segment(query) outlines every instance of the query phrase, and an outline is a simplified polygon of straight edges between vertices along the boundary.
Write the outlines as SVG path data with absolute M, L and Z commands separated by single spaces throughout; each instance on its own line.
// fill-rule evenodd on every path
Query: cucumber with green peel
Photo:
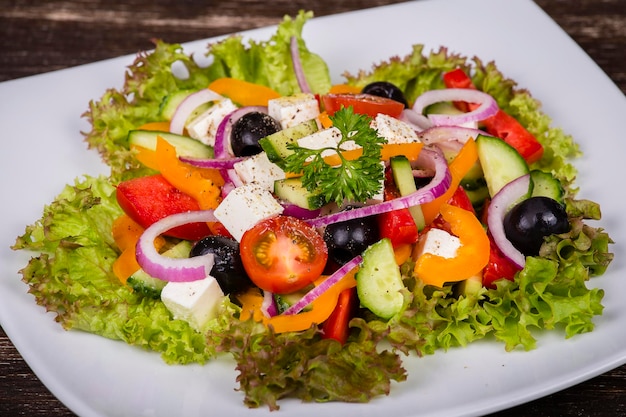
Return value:
M 530 176 L 533 187 L 531 195 L 532 197 L 539 196 L 549 197 L 561 203 L 564 203 L 564 189 L 562 186 L 561 182 L 550 173 L 539 170 L 531 170 Z
M 136 292 L 148 297 L 159 300 L 162 289 L 167 283 L 166 281 L 152 277 L 141 268 L 128 278 L 126 284 Z M 192 247 L 192 243 L 188 241 L 183 240 L 163 253 L 163 256 L 174 258 L 186 258 L 188 257 Z
M 193 138 L 172 133 L 147 130 L 131 130 L 128 134 L 128 144 L 138 146 L 152 150 L 156 150 L 157 138 L 159 136 L 163 138 L 175 148 L 178 156 L 201 158 L 213 158 L 213 148 Z
M 390 165 L 393 178 L 397 188 L 401 196 L 405 196 L 415 192 L 417 190 L 410 162 L 405 156 L 399 155 L 400 156 L 395 156 L 390 159 Z M 414 220 L 418 230 L 422 230 L 425 226 L 425 219 L 420 206 L 413 206 L 408 208 Z
M 280 199 L 309 210 L 315 210 L 323 206 L 326 202 L 323 195 L 310 192 L 304 187 L 300 178 L 289 178 L 287 179 L 278 180 L 274 182 L 274 194 Z
M 361 265 L 355 277 L 357 284 L 357 294 L 362 306 L 366 308 L 379 317 L 389 319 L 400 312 L 404 305 L 404 297 L 403 293 L 405 289 L 399 267 L 396 262 L 393 246 L 388 238 L 384 238 L 368 247 L 363 253 Z
M 159 110 L 159 116 L 165 120 L 171 120 L 176 110 L 181 102 L 189 95 L 195 91 L 192 90 L 181 90 L 172 93 L 166 96 L 161 103 Z
M 529 173 L 530 171 L 528 165 L 522 156 L 511 146 L 499 138 L 491 136 L 482 135 L 478 135 L 476 142 L 478 156 L 490 196 L 493 197 L 500 189 L 513 180 Z M 532 185 L 528 191 L 526 197 L 530 196 L 532 189 Z
M 282 161 L 294 151 L 287 149 L 288 145 L 297 143 L 297 140 L 314 133 L 319 130 L 316 118 L 307 121 L 279 131 L 259 140 L 259 144 L 266 153 L 270 161 L 275 163 L 280 166 Z

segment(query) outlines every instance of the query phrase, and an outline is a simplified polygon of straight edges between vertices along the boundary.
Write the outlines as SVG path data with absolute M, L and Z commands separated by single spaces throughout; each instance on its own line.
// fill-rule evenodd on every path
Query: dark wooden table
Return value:
M 300 9 L 311 9 L 318 16 L 401 2 L 397 0 L 322 0 L 315 2 L 300 0 L 274 0 L 270 3 L 258 0 L 201 1 L 197 0 L 127 0 L 121 4 L 104 0 L 67 0 L 63 1 L 17 0 L 0 0 L 0 81 L 8 80 L 137 52 L 151 47 L 150 38 L 159 37 L 169 42 L 183 42 L 278 23 L 284 14 L 294 14 Z M 587 52 L 618 86 L 622 92 L 626 92 L 626 0 L 536 0 L 538 4 Z M 559 393 L 498 413 L 493 416 L 626 416 L 626 365 Z M 47 390 L 29 368 L 0 327 L 0 416 L 69 416 L 73 414 Z

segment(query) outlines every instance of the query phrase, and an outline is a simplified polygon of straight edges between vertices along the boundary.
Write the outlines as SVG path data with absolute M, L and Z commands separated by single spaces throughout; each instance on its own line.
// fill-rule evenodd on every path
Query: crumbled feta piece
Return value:
M 335 149 L 342 137 L 341 131 L 335 127 L 332 127 L 320 130 L 297 140 L 298 145 L 303 148 L 312 149 L 317 149 L 330 148 Z M 335 151 L 329 149 L 322 152 L 322 156 L 324 157 L 335 153 Z
M 420 142 L 416 132 L 410 125 L 398 119 L 381 113 L 379 113 L 372 121 L 369 126 L 376 130 L 377 130 L 379 136 L 384 137 L 391 144 Z
M 209 275 L 205 278 L 200 280 L 188 282 L 168 282 L 162 290 L 161 295 L 161 299 L 165 306 L 172 314 L 174 318 L 186 321 L 196 330 L 200 331 L 210 318 L 214 318 L 224 294 L 215 278 Z
M 225 117 L 238 108 L 230 99 L 226 98 L 215 103 L 211 107 L 188 123 L 186 127 L 189 136 L 211 146 L 215 145 L 216 132 L 220 124 Z
M 273 191 L 275 181 L 286 178 L 285 172 L 280 167 L 269 160 L 265 152 L 261 152 L 242 161 L 234 164 L 234 170 L 244 184 L 250 184 L 254 183 L 258 184 L 263 188 L 269 191 Z
M 268 218 L 281 214 L 283 209 L 270 192 L 264 189 L 258 184 L 253 183 L 238 187 L 231 191 L 214 211 L 214 215 L 218 219 L 237 241 L 240 241 L 244 233 L 259 222 Z
M 307 93 L 301 93 L 290 96 L 286 96 L 268 100 L 268 114 L 275 119 L 279 121 L 283 129 L 290 127 L 315 118 L 319 116 L 319 105 L 317 100 L 313 94 Z
M 446 258 L 452 258 L 456 256 L 456 252 L 461 245 L 459 238 L 441 229 L 433 228 L 419 237 L 415 253 L 417 258 L 426 252 Z

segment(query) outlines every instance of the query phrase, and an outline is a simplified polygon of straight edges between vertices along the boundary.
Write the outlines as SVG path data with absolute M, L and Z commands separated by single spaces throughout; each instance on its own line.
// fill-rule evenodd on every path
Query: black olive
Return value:
M 279 122 L 267 114 L 260 112 L 251 112 L 244 115 L 234 123 L 231 133 L 231 144 L 233 152 L 236 156 L 251 156 L 259 153 L 263 150 L 259 144 L 259 140 L 282 129 Z
M 553 199 L 546 197 L 531 197 L 517 204 L 505 215 L 504 222 L 504 229 L 506 237 L 513 245 L 516 248 L 525 255 L 532 256 L 538 255 L 541 246 L 544 241 L 544 237 L 554 234 L 566 233 L 570 230 L 570 226 L 564 205 Z
M 190 257 L 199 256 L 209 253 L 214 253 L 214 263 L 211 274 L 218 282 L 222 291 L 226 294 L 240 293 L 253 286 L 253 285 L 244 268 L 241 259 L 238 242 L 236 240 L 222 236 L 208 236 L 195 243 L 191 250 Z
M 364 93 L 387 98 L 397 101 L 401 103 L 406 107 L 408 107 L 408 103 L 403 93 L 397 86 L 392 83 L 385 81 L 376 81 L 378 82 L 373 82 L 367 85 L 362 89 L 362 93 Z
M 370 216 L 331 224 L 325 228 L 323 236 L 328 248 L 329 258 L 339 265 L 345 264 L 356 256 L 361 254 L 368 246 L 380 240 L 379 230 L 375 218 Z

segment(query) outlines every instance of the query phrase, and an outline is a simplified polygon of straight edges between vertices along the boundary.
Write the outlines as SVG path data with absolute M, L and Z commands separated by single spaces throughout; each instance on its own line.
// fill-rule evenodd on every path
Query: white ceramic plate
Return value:
M 622 331 L 626 314 L 624 270 L 626 231 L 620 218 L 623 199 L 616 174 L 624 153 L 622 120 L 626 112 L 626 98 L 581 49 L 531 1 L 467 0 L 417 1 L 317 19 L 306 24 L 304 36 L 310 49 L 325 57 L 337 82 L 345 69 L 353 73 L 392 56 L 408 54 L 413 43 L 424 43 L 430 50 L 445 45 L 452 51 L 496 62 L 503 73 L 531 91 L 554 121 L 579 141 L 586 155 L 579 161 L 581 196 L 601 202 L 604 217 L 600 224 L 612 233 L 616 258 L 608 273 L 590 284 L 606 289 L 604 315 L 595 319 L 596 331 L 566 340 L 558 331 L 540 336 L 536 351 L 506 353 L 501 343 L 485 342 L 424 358 L 405 359 L 409 381 L 393 385 L 391 395 L 365 404 L 303 404 L 298 401 L 283 401 L 280 415 L 314 416 L 323 414 L 372 416 L 471 416 L 496 411 L 552 393 L 626 363 L 626 332 Z M 16 271 L 24 265 L 28 255 L 14 253 L 8 248 L 27 225 L 40 218 L 42 207 L 78 175 L 108 172 L 94 152 L 87 151 L 80 132 L 89 126 L 80 117 L 90 100 L 99 98 L 107 87 L 121 87 L 124 68 L 134 57 L 121 58 L 0 84 L 0 124 L 2 131 L 0 166 L 4 200 L 0 208 L 1 246 L 0 317 L 3 328 L 40 379 L 65 404 L 80 416 L 173 416 L 240 415 L 247 411 L 236 389 L 234 363 L 224 359 L 205 366 L 166 366 L 157 355 L 89 334 L 63 331 L 32 299 Z M 205 52 L 206 40 L 186 44 L 187 50 Z M 266 40 L 274 30 L 270 28 L 245 33 Z M 258 416 L 270 414 L 265 408 L 253 412 Z

